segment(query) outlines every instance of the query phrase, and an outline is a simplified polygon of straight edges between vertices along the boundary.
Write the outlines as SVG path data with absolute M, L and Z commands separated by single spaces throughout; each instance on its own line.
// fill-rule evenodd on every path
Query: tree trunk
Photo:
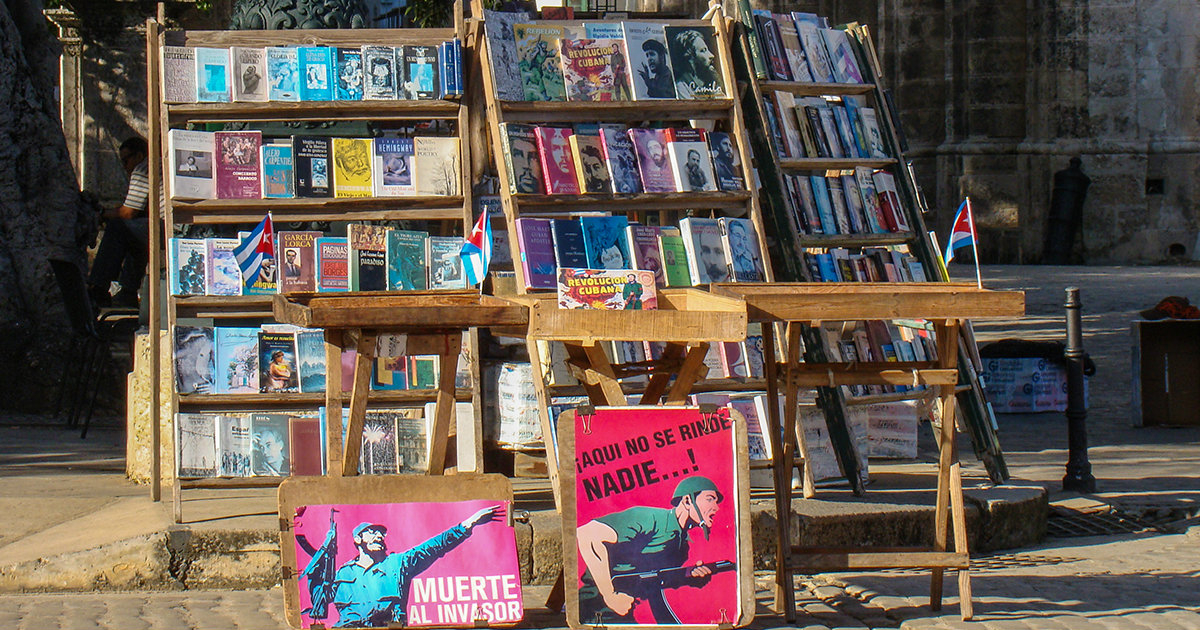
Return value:
M 37 0 L 0 0 L 0 363 L 4 377 L 0 379 L 0 408 L 28 412 L 46 411 L 56 399 L 55 393 L 80 359 L 64 351 L 73 333 L 67 320 L 60 293 L 47 262 L 51 258 L 62 258 L 84 266 L 84 245 L 94 231 L 95 215 L 81 202 L 54 98 L 60 50 Z

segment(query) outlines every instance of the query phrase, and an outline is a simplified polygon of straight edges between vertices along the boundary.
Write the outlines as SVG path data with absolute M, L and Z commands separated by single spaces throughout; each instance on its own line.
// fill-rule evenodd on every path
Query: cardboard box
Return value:
M 995 412 L 1008 413 L 1065 412 L 1067 404 L 1067 375 L 1065 366 L 1042 358 L 984 358 L 983 363 L 984 370 L 981 376 L 985 384 L 985 393 Z M 1087 399 L 1087 380 L 1085 376 L 1084 389 L 1085 406 Z
M 1200 426 L 1200 349 L 1200 320 L 1161 320 L 1157 321 L 1136 321 L 1132 323 L 1132 368 L 1133 380 L 1131 408 L 1134 426 Z

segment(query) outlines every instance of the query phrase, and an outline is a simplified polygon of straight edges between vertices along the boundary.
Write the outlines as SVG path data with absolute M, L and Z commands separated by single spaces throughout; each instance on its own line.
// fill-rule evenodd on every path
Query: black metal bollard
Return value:
M 1066 316 L 1067 346 L 1064 353 L 1067 365 L 1068 402 L 1065 414 L 1068 422 L 1068 459 L 1063 484 L 1063 490 L 1085 493 L 1095 493 L 1096 483 L 1092 474 L 1087 452 L 1086 420 L 1087 414 L 1084 398 L 1084 366 L 1087 355 L 1083 348 L 1081 316 L 1081 305 L 1078 287 L 1068 287 L 1066 291 Z

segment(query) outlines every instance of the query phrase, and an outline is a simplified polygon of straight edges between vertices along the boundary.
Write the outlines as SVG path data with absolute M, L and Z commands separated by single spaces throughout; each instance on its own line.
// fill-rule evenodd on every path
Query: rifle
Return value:
M 613 573 L 612 578 L 613 589 L 647 601 L 658 624 L 676 624 L 680 623 L 662 594 L 664 589 L 682 587 L 698 579 L 691 577 L 691 572 L 698 567 L 707 567 L 714 574 L 735 570 L 737 564 L 727 559 L 713 562 L 637 572 Z
M 337 535 L 335 517 L 337 510 L 331 509 L 329 528 L 324 542 L 320 548 L 316 549 L 302 574 L 308 579 L 311 607 L 307 613 L 310 618 L 316 620 L 328 618 L 328 607 L 332 601 L 334 579 L 336 571 Z M 301 547 L 312 547 L 306 540 L 302 540 Z M 297 537 L 298 541 L 303 537 Z

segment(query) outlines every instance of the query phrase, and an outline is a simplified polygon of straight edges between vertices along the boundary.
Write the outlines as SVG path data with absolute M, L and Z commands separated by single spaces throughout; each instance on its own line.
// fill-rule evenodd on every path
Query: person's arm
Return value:
M 126 197 L 121 206 L 104 212 L 104 217 L 110 219 L 117 218 L 129 220 L 144 213 L 148 204 L 149 186 L 148 171 L 140 164 L 130 176 Z
M 576 535 L 579 551 L 606 605 L 619 615 L 623 616 L 629 613 L 636 599 L 628 594 L 616 592 L 613 587 L 608 545 L 618 542 L 618 534 L 612 527 L 597 520 L 593 520 L 578 528 Z
M 504 508 L 498 505 L 479 510 L 459 524 L 435 536 L 406 552 L 403 562 L 404 566 L 401 573 L 408 576 L 419 574 L 429 567 L 435 561 L 456 547 L 469 537 L 476 526 L 492 521 L 502 515 Z

